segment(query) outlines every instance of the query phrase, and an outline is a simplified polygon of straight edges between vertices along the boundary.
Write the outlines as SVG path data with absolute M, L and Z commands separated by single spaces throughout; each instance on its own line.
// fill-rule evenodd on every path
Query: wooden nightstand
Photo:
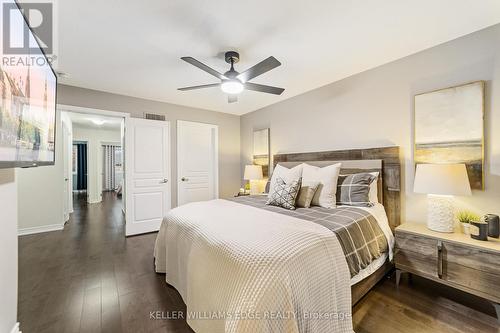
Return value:
M 497 313 L 497 317 L 500 323 L 500 240 L 491 238 L 487 241 L 480 241 L 472 239 L 467 235 L 460 233 L 440 233 L 429 230 L 425 224 L 405 223 L 396 228 L 395 234 L 396 241 L 395 250 L 396 284 L 398 285 L 402 271 L 412 273 L 484 298 L 492 302 Z

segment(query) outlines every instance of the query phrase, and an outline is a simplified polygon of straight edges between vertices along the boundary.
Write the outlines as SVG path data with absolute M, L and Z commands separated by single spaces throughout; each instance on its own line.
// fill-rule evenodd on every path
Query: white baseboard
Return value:
M 19 329 L 19 323 L 16 323 L 10 332 L 11 333 L 21 333 L 21 331 Z
M 18 236 L 20 236 L 34 234 L 53 231 L 63 230 L 64 226 L 64 224 L 53 224 L 51 225 L 47 225 L 35 227 L 26 228 L 22 228 L 18 229 Z

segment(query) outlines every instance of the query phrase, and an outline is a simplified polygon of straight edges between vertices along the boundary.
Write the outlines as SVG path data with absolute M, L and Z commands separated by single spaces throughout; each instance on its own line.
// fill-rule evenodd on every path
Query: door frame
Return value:
M 214 149 L 214 154 L 213 158 L 214 164 L 214 194 L 216 199 L 220 198 L 219 197 L 219 146 L 218 142 L 219 130 L 219 126 L 215 124 L 208 123 L 196 121 L 186 120 L 177 120 L 176 125 L 176 170 L 177 200 L 176 205 L 179 206 L 180 190 L 181 192 L 180 182 L 181 184 L 180 163 L 181 159 L 179 157 L 180 146 L 179 133 L 179 125 L 183 123 L 200 124 L 211 126 L 213 130 L 215 130 L 213 139 Z
M 92 115 L 114 117 L 123 119 L 122 126 L 122 140 L 123 164 L 124 180 L 126 174 L 126 166 L 125 162 L 126 150 L 125 144 L 126 126 L 125 126 L 127 119 L 131 117 L 130 113 L 115 111 L 84 107 L 62 104 L 57 104 L 56 109 L 59 115 L 63 112 L 69 112 L 87 114 Z M 123 202 L 125 202 L 126 188 L 125 180 L 124 185 L 122 190 L 122 194 Z M 125 205 L 122 209 L 125 215 Z M 62 123 L 60 115 L 58 121 Z M 63 215 L 64 213 L 64 204 L 63 206 Z
M 71 204 L 72 192 L 72 171 L 70 159 L 71 158 L 72 148 L 69 152 L 69 146 L 70 142 L 73 149 L 73 145 L 70 133 L 70 129 L 66 128 L 64 121 L 60 121 L 62 122 L 61 131 L 62 136 L 63 156 L 62 160 L 63 164 L 64 185 L 63 186 L 63 220 L 65 224 L 69 220 L 72 209 Z

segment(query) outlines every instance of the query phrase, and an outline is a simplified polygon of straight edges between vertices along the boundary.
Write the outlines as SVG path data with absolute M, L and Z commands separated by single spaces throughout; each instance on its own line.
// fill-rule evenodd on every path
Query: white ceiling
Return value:
M 107 130 L 121 130 L 121 124 L 123 120 L 122 118 L 114 117 L 109 117 L 91 114 L 80 113 L 76 112 L 66 112 L 72 122 L 73 126 L 88 128 L 91 128 Z
M 255 0 L 251 1 L 199 0 L 101 1 L 59 0 L 59 56 L 58 69 L 72 75 L 61 83 L 132 96 L 236 114 L 244 114 L 360 72 L 470 33 L 500 22 L 500 0 L 382 0 L 378 1 L 356 0 Z M 243 92 L 238 103 L 228 104 L 227 98 L 219 88 L 185 92 L 177 91 L 178 87 L 218 82 L 216 78 L 180 60 L 180 56 L 191 56 L 222 72 L 229 68 L 223 59 L 223 51 L 235 49 L 240 52 L 241 60 L 235 68 L 241 71 L 272 55 L 282 62 L 281 66 L 253 80 L 253 82 L 282 87 L 287 90 L 280 96 L 248 91 Z

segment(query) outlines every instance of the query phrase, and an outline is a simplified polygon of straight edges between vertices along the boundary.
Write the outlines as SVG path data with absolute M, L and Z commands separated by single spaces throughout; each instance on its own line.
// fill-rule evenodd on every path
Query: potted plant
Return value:
M 458 220 L 461 224 L 461 228 L 463 233 L 467 235 L 471 234 L 470 233 L 470 223 L 473 221 L 479 221 L 480 217 L 476 214 L 470 211 L 464 210 L 459 212 L 458 211 L 457 218 Z

